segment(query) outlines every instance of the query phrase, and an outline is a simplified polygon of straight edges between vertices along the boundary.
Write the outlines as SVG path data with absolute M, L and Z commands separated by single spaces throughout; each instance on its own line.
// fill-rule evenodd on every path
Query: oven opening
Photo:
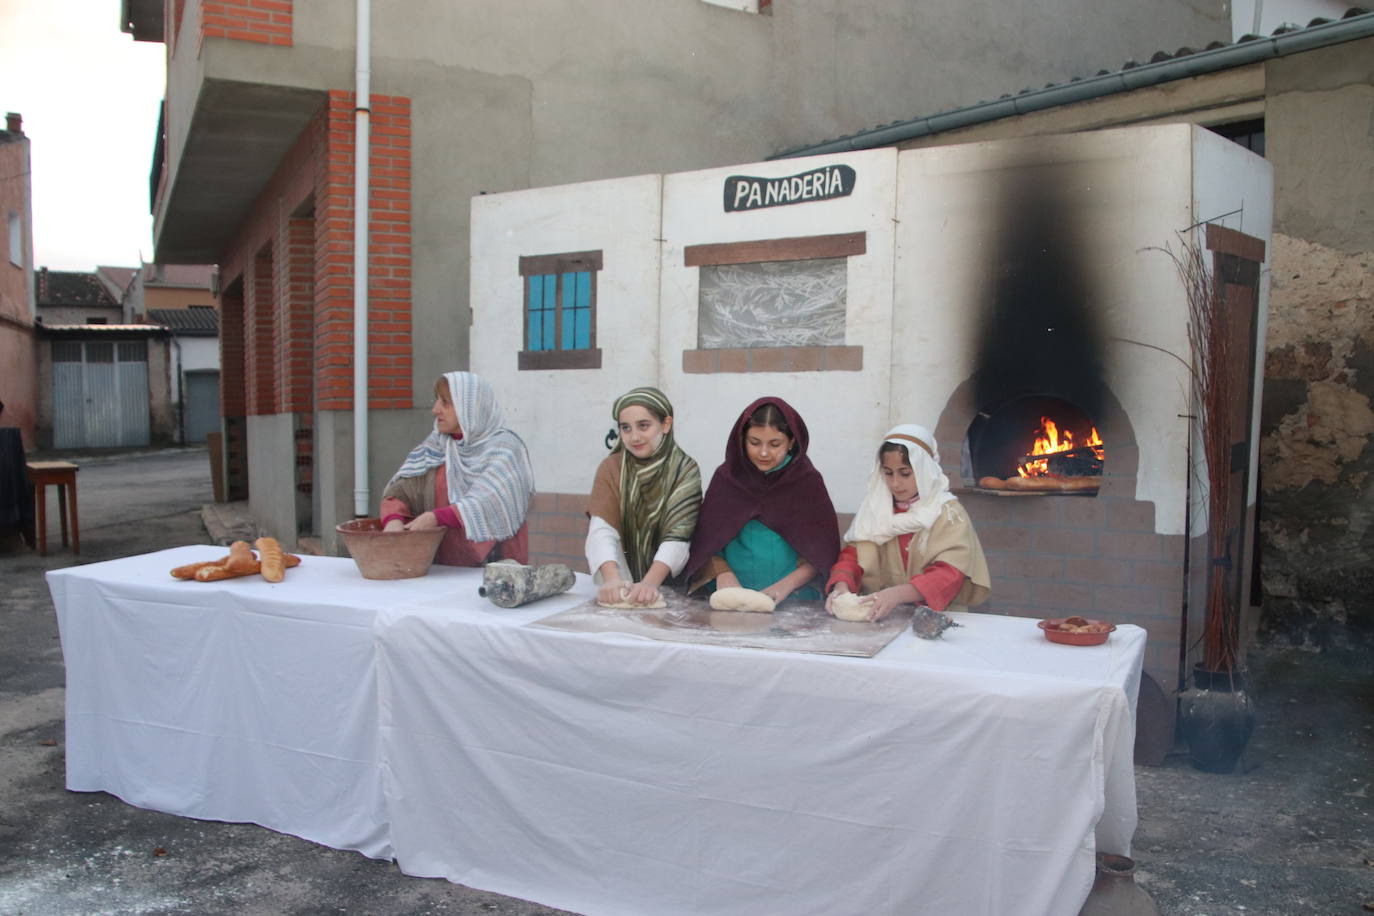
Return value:
M 1099 489 L 1107 452 L 1093 418 L 1072 402 L 1054 396 L 1034 395 L 1015 398 L 992 410 L 980 411 L 970 427 L 967 438 L 973 486 L 979 489 L 1010 493 L 1095 495 Z

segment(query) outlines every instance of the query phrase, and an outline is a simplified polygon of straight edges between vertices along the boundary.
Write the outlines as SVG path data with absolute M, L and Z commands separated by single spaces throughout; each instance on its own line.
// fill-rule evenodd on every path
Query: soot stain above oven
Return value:
M 979 327 L 975 338 L 974 377 L 976 398 L 980 411 L 990 411 L 1018 398 L 1043 395 L 1067 399 L 1095 417 L 1102 405 L 1104 340 L 1095 304 L 1090 255 L 1082 240 L 1094 204 L 1091 180 L 1071 165 L 1034 165 L 1002 170 L 992 199 L 996 224 L 992 245 L 983 253 L 982 288 L 978 291 Z

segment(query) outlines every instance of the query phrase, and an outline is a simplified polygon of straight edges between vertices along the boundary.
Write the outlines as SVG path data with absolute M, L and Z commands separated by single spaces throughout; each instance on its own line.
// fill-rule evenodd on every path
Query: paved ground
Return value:
M 557 911 L 440 881 L 405 877 L 392 864 L 326 848 L 254 826 L 194 821 L 133 808 L 108 795 L 68 793 L 63 787 L 63 668 L 53 608 L 42 576 L 45 570 L 210 540 L 198 510 L 210 499 L 208 463 L 202 449 L 166 453 L 78 458 L 83 554 L 55 550 L 46 558 L 0 542 L 0 914 L 430 914 L 549 914 Z M 1374 665 L 1371 660 L 1271 651 L 1253 657 L 1260 722 L 1238 774 L 1222 776 L 1197 772 L 1183 755 L 1172 755 L 1161 768 L 1137 767 L 1140 824 L 1136 837 L 1137 878 L 1165 916 L 1357 914 L 1374 895 Z

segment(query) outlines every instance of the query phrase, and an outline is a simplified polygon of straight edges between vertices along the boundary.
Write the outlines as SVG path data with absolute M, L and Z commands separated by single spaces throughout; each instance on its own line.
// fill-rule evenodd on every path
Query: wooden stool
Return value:
M 45 486 L 52 485 L 58 486 L 59 512 L 61 519 L 62 546 L 68 545 L 68 508 L 70 509 L 71 545 L 74 554 L 79 553 L 79 533 L 77 509 L 76 475 L 79 468 L 76 464 L 62 461 L 27 462 L 27 468 L 35 493 L 38 552 L 40 556 L 46 556 L 46 502 Z M 67 497 L 67 489 L 70 488 L 70 504 Z

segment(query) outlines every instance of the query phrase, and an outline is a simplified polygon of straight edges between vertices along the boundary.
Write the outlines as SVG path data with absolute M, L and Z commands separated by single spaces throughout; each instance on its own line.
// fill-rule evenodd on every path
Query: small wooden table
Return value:
M 62 546 L 68 545 L 68 512 L 70 512 L 71 546 L 74 554 L 79 553 L 79 532 L 77 506 L 76 477 L 79 465 L 63 461 L 40 461 L 27 463 L 27 470 L 35 492 L 37 541 L 39 556 L 46 556 L 46 498 L 45 489 L 48 484 L 58 486 L 59 513 L 61 521 Z M 66 496 L 70 487 L 70 502 Z

